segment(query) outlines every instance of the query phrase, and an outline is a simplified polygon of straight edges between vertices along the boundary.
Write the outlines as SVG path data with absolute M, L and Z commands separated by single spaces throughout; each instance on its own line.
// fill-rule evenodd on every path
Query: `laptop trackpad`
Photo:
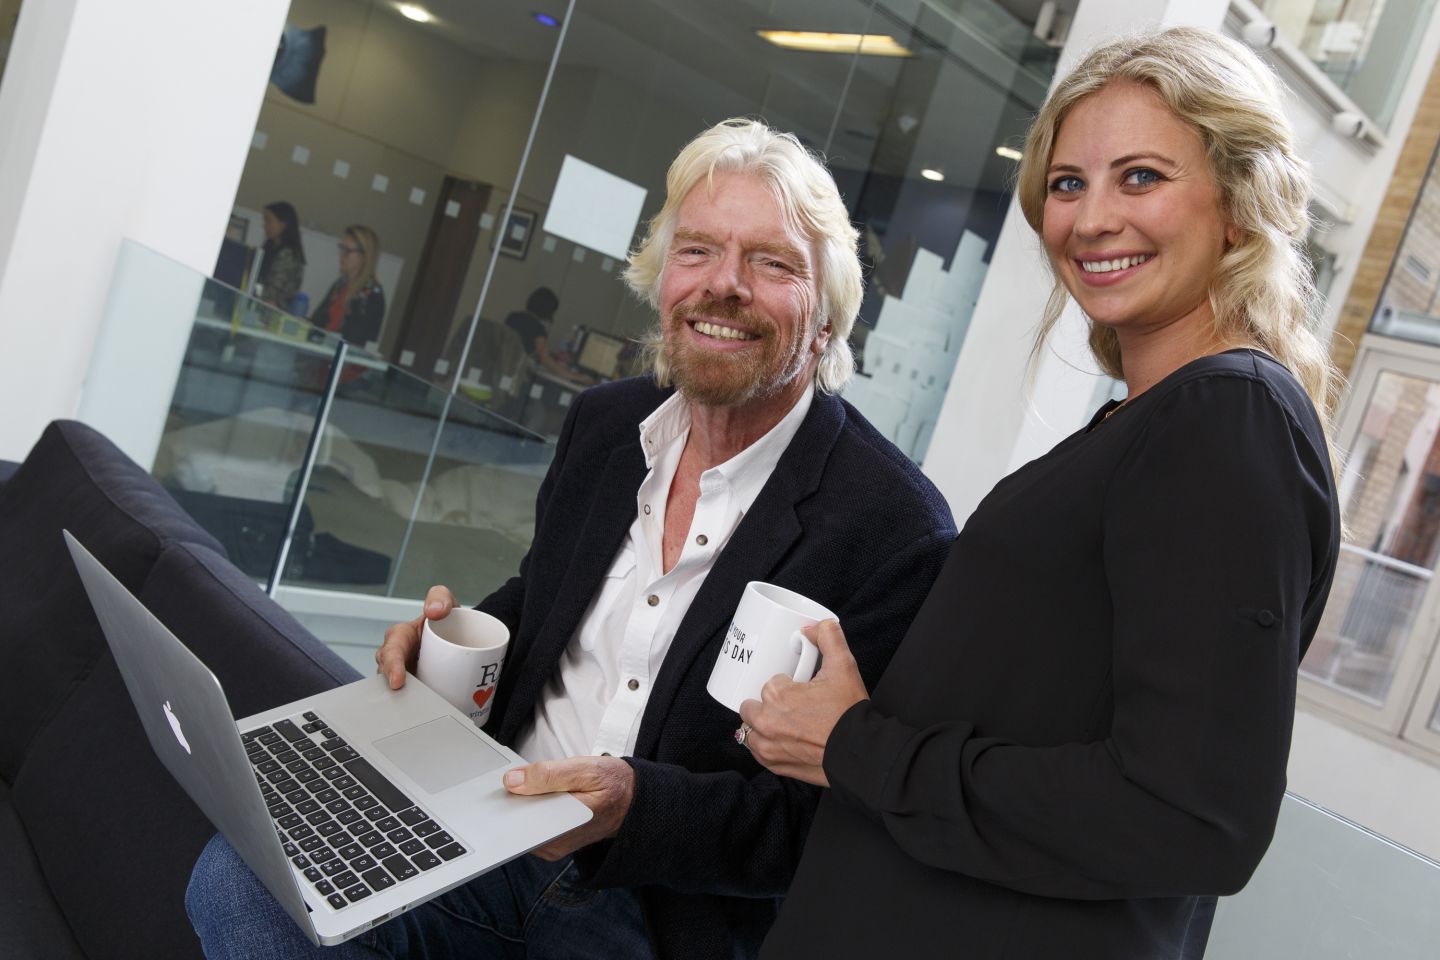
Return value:
M 438 793 L 509 763 L 509 758 L 490 747 L 472 733 L 466 730 L 458 719 L 446 716 L 374 742 L 374 746 L 389 760 L 424 789 L 432 793 Z

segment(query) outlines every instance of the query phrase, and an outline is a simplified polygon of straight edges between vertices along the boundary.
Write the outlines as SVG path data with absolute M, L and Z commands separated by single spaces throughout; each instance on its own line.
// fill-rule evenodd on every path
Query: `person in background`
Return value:
M 518 333 L 525 345 L 526 351 L 537 367 L 553 375 L 580 385 L 590 384 L 594 382 L 590 376 L 572 369 L 552 355 L 548 337 L 550 325 L 559 306 L 558 296 L 549 287 L 539 287 L 529 295 L 524 311 L 513 311 L 505 318 L 505 325 Z
M 294 206 L 283 200 L 266 205 L 262 214 L 265 242 L 262 248 L 262 262 L 256 285 L 257 295 L 262 301 L 287 312 L 291 311 L 293 300 L 301 289 L 306 261 L 301 242 L 298 217 Z
M 741 737 L 769 771 L 828 787 L 781 914 L 762 950 L 762 958 L 1199 958 L 1218 896 L 1241 890 L 1268 849 L 1284 794 L 1299 662 L 1316 631 L 1335 570 L 1341 532 L 1327 424 L 1339 378 L 1314 328 L 1317 300 L 1304 252 L 1311 178 L 1296 150 L 1277 79 L 1247 46 L 1189 27 L 1106 43 L 1058 83 L 1030 130 L 1018 179 L 1019 202 L 1057 277 L 1035 352 L 1071 297 L 1090 322 L 1090 346 L 1103 371 L 1126 382 L 1127 398 L 1104 404 L 1085 427 L 999 482 L 966 522 L 933 589 L 878 684 L 867 690 L 836 621 L 817 628 L 824 667 L 808 685 L 777 677 L 742 707 Z
M 340 274 L 311 316 L 311 322 L 322 329 L 337 333 L 349 343 L 362 347 L 379 339 L 385 308 L 385 295 L 375 273 L 380 254 L 378 234 L 366 226 L 352 225 L 346 228 L 338 245 Z

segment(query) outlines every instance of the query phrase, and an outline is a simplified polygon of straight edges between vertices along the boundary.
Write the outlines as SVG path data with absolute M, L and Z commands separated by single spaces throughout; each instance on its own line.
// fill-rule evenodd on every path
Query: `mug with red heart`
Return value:
M 417 678 L 469 717 L 478 726 L 482 726 L 488 717 L 509 641 L 509 631 L 497 618 L 477 610 L 457 606 L 441 620 L 425 620 L 416 672 Z

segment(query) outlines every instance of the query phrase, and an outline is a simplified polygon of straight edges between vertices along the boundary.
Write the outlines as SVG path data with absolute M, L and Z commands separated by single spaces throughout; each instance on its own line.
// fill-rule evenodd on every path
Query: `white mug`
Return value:
M 772 584 L 753 581 L 747 585 L 725 636 L 707 685 L 707 691 L 719 702 L 737 712 L 746 699 L 758 699 L 765 683 L 777 674 L 785 674 L 800 683 L 813 677 L 819 658 L 818 648 L 804 636 L 801 629 L 827 619 L 838 619 L 830 610 L 800 594 Z
M 440 620 L 425 619 L 415 676 L 481 727 L 487 719 L 508 646 L 509 632 L 503 623 L 491 615 L 470 608 L 456 607 Z

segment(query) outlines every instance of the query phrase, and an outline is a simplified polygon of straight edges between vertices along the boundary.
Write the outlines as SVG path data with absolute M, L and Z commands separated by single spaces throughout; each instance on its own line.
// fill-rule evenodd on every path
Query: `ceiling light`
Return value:
M 775 45 L 801 51 L 852 54 L 858 52 L 864 55 L 899 57 L 909 57 L 913 54 L 889 35 L 767 30 L 758 30 L 758 35 Z
M 995 151 L 998 156 L 1014 161 L 1020 161 L 1023 156 L 1022 152 L 1006 146 L 998 146 Z
M 420 23 L 428 23 L 434 20 L 433 16 L 429 11 L 422 7 L 414 4 L 402 3 L 397 6 L 398 11 L 407 18 Z
M 547 13 L 536 11 L 532 13 L 533 19 L 545 26 L 552 27 L 559 27 L 559 20 L 555 17 Z
M 945 179 L 943 172 L 938 169 L 926 167 L 921 169 L 920 173 L 922 177 L 928 180 L 939 182 Z

